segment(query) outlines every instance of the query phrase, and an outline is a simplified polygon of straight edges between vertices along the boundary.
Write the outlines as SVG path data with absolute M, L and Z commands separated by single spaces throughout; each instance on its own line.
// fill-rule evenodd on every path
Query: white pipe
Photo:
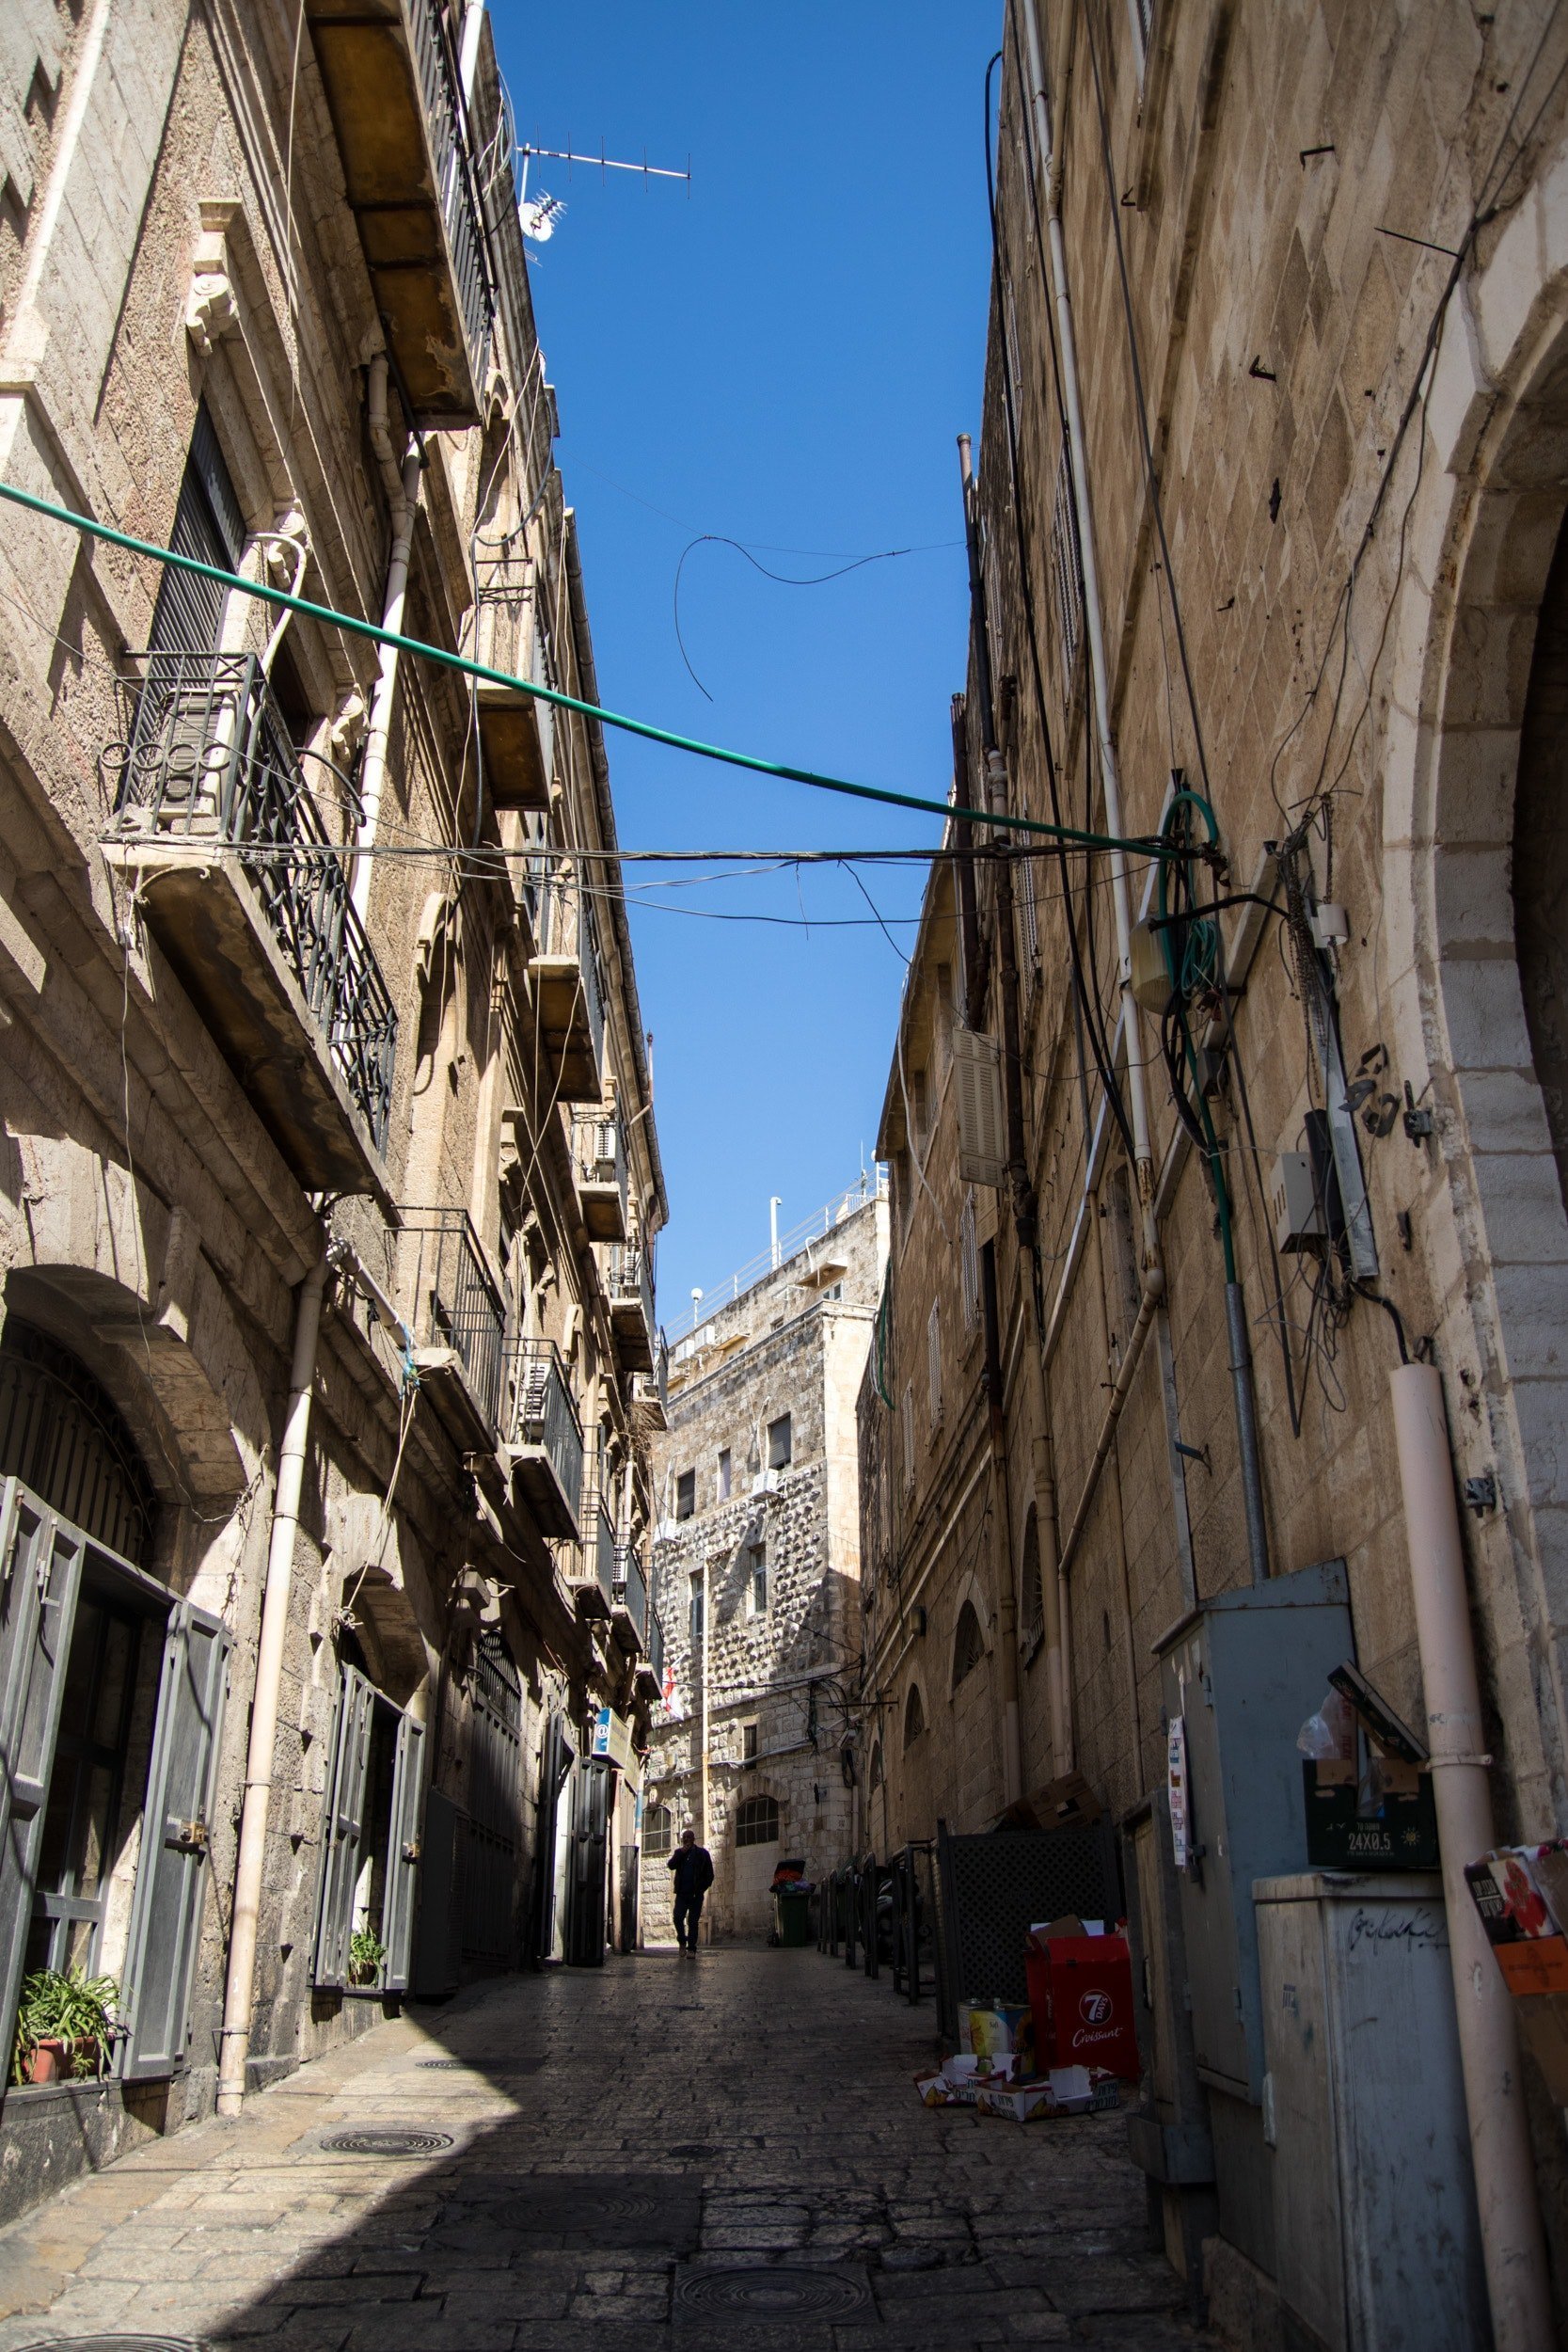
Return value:
M 401 633 L 420 483 L 420 460 L 417 442 L 411 434 L 400 464 L 392 447 L 388 414 L 388 360 L 384 351 L 372 358 L 368 377 L 367 427 L 386 484 L 390 514 L 391 534 L 381 626 L 388 630 Z M 399 647 L 384 644 L 379 647 L 377 678 L 372 692 L 361 779 L 361 806 L 351 889 L 352 902 L 362 921 L 367 910 L 373 862 L 369 852 L 373 848 L 384 789 L 399 667 Z
M 1086 445 L 1056 176 L 1051 167 L 1051 126 L 1045 94 L 1036 0 L 1023 0 L 1022 8 L 1037 134 L 1036 152 L 1044 184 L 1052 290 L 1056 313 L 1068 431 L 1068 457 L 1079 531 L 1086 638 L 1107 833 L 1119 837 L 1124 832 L 1118 762 L 1113 737 L 1097 546 L 1087 479 Z M 1147 1266 L 1159 1263 L 1159 1247 L 1152 1208 L 1153 1172 L 1148 1098 L 1143 1068 L 1141 1015 L 1132 986 L 1132 904 L 1124 851 L 1110 851 L 1113 910 L 1127 1053 L 1128 1093 Z
M 236 2117 L 243 2109 L 255 1995 L 257 1942 L 291 1591 L 325 1281 L 328 1269 L 325 1255 L 305 1278 L 298 1292 L 289 1403 L 278 1466 L 264 1589 L 237 1856 L 216 2104 L 218 2114 Z
M 1392 1404 L 1433 1781 L 1461 2055 L 1496 2352 L 1548 2352 L 1554 2342 L 1544 2244 L 1525 2108 L 1513 2005 L 1464 1876 L 1464 1868 L 1494 1845 L 1494 1825 L 1459 1519 L 1440 1375 L 1430 1364 L 1404 1364 L 1391 1373 Z

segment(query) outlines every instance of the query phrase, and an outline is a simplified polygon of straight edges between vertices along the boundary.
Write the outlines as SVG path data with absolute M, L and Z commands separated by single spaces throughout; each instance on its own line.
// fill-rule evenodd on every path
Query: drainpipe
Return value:
M 238 2116 L 243 2110 L 255 1995 L 257 1940 L 293 1571 L 325 1284 L 328 1269 L 325 1255 L 303 1279 L 297 1297 L 290 1396 L 278 1466 L 264 1590 L 238 1846 L 216 2105 L 219 2115 Z
M 1002 1700 L 1003 1804 L 1015 1804 L 1024 1794 L 1020 1722 L 1020 1689 L 1017 1617 L 1007 1474 L 1006 1429 L 1003 1395 L 994 1245 L 989 1243 L 981 1253 L 987 1405 L 990 1454 L 993 1546 L 996 1556 L 997 1644 Z
M 375 354 L 370 363 L 367 397 L 367 429 L 380 467 L 389 504 L 391 533 L 381 626 L 390 631 L 401 633 L 420 484 L 420 453 L 417 439 L 411 433 L 400 464 L 392 447 L 388 412 L 388 360 L 385 351 Z M 352 902 L 362 921 L 366 915 L 372 868 L 371 851 L 375 840 L 385 783 L 399 666 L 399 647 L 383 644 L 378 649 L 378 672 L 372 693 L 361 777 L 361 805 L 351 886 Z
M 1459 1521 L 1440 1375 L 1432 1365 L 1410 1363 L 1391 1372 L 1393 1413 L 1428 1728 L 1463 2072 L 1496 2352 L 1548 2352 L 1554 2341 L 1545 2250 L 1529 2143 L 1513 2006 L 1465 1879 L 1464 1868 L 1494 1845 L 1493 1818 Z

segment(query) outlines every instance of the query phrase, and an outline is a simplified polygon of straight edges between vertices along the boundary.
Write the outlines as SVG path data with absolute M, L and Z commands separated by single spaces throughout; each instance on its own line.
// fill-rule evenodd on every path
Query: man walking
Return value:
M 709 1851 L 697 1843 L 693 1829 L 685 1829 L 679 1846 L 670 1858 L 668 1867 L 673 1874 L 673 1916 L 679 1949 L 695 1953 L 701 1915 L 705 1897 L 714 1879 L 714 1869 Z

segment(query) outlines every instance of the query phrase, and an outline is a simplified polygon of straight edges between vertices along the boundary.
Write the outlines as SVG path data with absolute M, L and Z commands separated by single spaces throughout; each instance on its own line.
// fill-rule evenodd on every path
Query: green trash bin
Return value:
M 809 1940 L 810 1895 L 780 1889 L 775 1894 L 780 1945 L 789 1947 L 804 1947 Z

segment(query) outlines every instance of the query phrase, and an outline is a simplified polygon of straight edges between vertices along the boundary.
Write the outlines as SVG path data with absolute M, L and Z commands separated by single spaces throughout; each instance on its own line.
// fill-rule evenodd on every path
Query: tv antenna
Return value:
M 646 184 L 654 178 L 683 181 L 689 187 L 691 178 L 689 155 L 686 169 L 651 166 L 644 157 L 641 163 L 610 158 L 602 147 L 598 156 L 572 150 L 555 150 L 529 142 L 519 142 L 516 151 L 522 160 L 518 207 L 523 234 L 537 243 L 548 241 L 566 208 L 563 200 L 543 191 L 531 199 L 527 194 L 530 165 L 533 158 L 565 161 L 570 168 L 578 165 L 598 167 L 602 174 L 611 170 L 640 174 Z

